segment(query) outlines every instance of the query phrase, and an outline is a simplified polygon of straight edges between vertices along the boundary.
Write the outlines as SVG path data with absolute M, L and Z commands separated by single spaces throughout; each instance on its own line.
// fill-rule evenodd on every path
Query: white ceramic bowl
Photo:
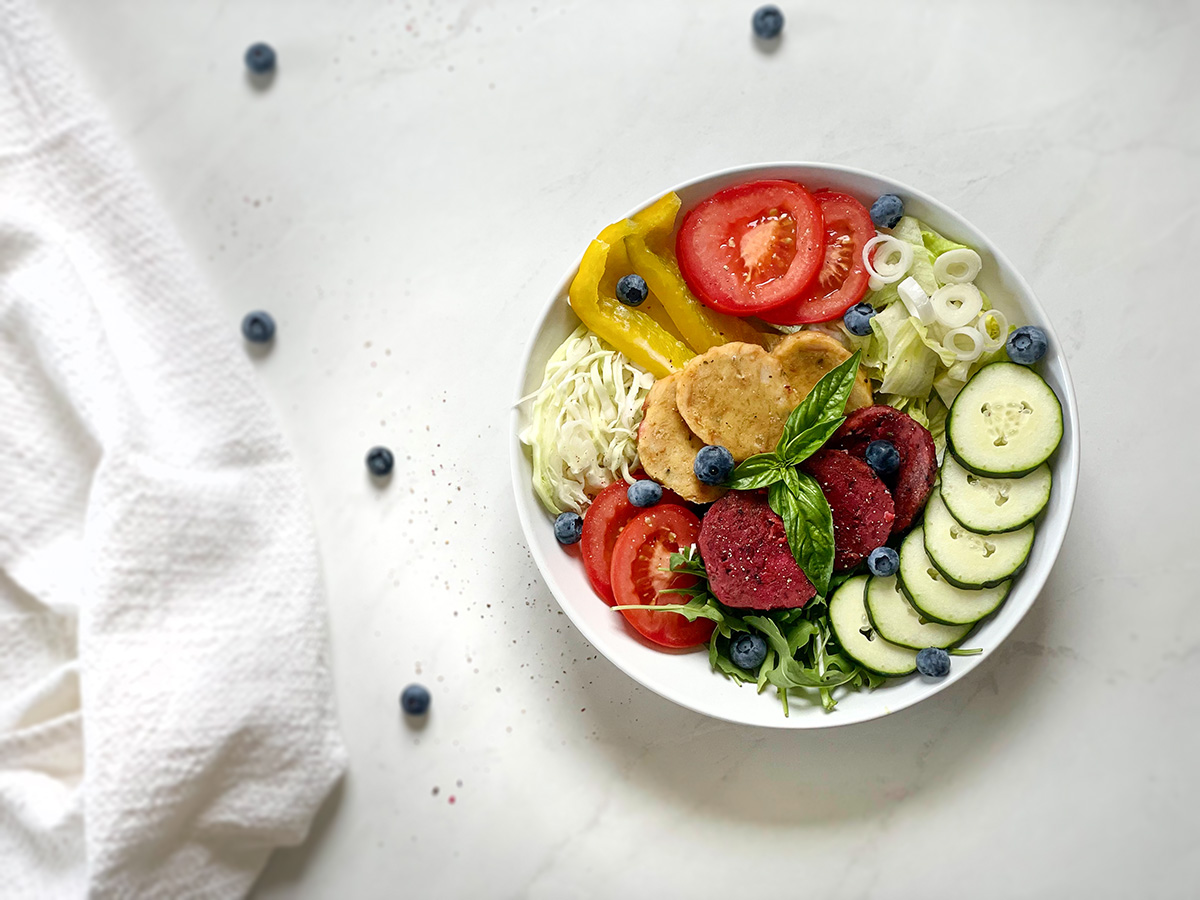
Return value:
M 868 206 L 880 193 L 893 192 L 903 197 L 907 211 L 943 234 L 978 249 L 984 266 L 977 282 L 1012 323 L 1041 325 L 1050 337 L 1050 349 L 1038 368 L 1063 403 L 1064 437 L 1052 463 L 1054 483 L 1051 499 L 1039 523 L 1032 555 L 1001 610 L 969 637 L 969 646 L 984 648 L 981 656 L 954 658 L 950 676 L 935 682 L 917 675 L 892 680 L 874 691 L 839 693 L 837 709 L 829 713 L 798 698 L 791 703 L 790 717 L 785 718 L 773 687 L 758 696 L 750 685 L 740 687 L 711 669 L 704 649 L 687 652 L 662 651 L 639 639 L 622 617 L 593 593 L 579 558 L 564 551 L 553 536 L 552 519 L 532 491 L 530 457 L 518 438 L 522 410 L 514 410 L 510 437 L 512 470 L 518 512 L 533 558 L 564 612 L 599 652 L 636 681 L 669 700 L 706 715 L 738 723 L 789 729 L 826 728 L 870 720 L 905 708 L 926 699 L 983 664 L 1026 614 L 1044 585 L 1065 536 L 1075 496 L 1079 464 L 1079 439 L 1076 402 L 1070 377 L 1053 328 L 1028 284 L 984 235 L 954 211 L 921 192 L 881 176 L 846 167 L 808 163 L 778 163 L 728 169 L 673 187 L 682 199 L 682 214 L 705 197 L 730 185 L 763 178 L 795 179 L 811 189 L 828 188 L 849 193 Z M 579 323 L 567 302 L 568 287 L 576 272 L 574 265 L 555 289 L 533 331 L 521 367 L 517 398 L 539 387 L 547 358 Z M 598 209 L 597 222 L 618 221 L 618 210 Z M 629 214 L 659 199 L 665 189 Z

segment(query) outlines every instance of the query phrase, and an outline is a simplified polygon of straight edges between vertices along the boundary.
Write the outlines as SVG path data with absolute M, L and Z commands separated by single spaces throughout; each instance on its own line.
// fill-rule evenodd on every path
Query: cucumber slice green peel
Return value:
M 1031 523 L 1016 531 L 999 534 L 978 534 L 966 528 L 951 515 L 938 492 L 934 492 L 927 501 L 923 526 L 923 543 L 929 558 L 938 572 L 953 586 L 969 590 L 995 587 L 1017 574 L 1027 562 L 1034 541 L 1035 529 Z
M 1033 471 L 1046 461 L 1058 447 L 1063 434 L 1062 405 L 1048 384 L 1028 367 L 1006 362 L 998 362 L 984 367 L 971 378 L 955 398 L 947 419 L 946 433 L 947 447 L 964 468 L 978 475 L 1004 477 L 1018 477 Z
M 928 647 L 948 648 L 962 641 L 973 628 L 973 624 L 949 625 L 927 621 L 911 605 L 902 592 L 895 576 L 881 577 L 876 576 L 869 579 L 865 593 L 866 606 L 870 622 L 881 637 L 894 644 L 916 650 Z
M 940 474 L 940 491 L 942 499 L 955 519 L 973 531 L 986 534 L 1014 531 L 1033 521 L 1041 512 L 1049 501 L 1052 484 L 1052 474 L 1048 465 L 1043 464 L 1029 474 L 1019 478 L 997 478 L 976 475 L 963 468 L 949 453 L 944 459 Z
M 900 560 L 897 580 L 900 588 L 914 609 L 927 620 L 947 625 L 971 625 L 994 613 L 1003 603 L 1011 588 L 1012 580 L 1006 580 L 996 587 L 973 590 L 962 589 L 948 582 L 936 568 L 925 550 L 923 528 L 919 525 L 905 537 L 900 549 Z
M 868 576 L 860 575 L 849 579 L 839 587 L 829 601 L 829 620 L 836 640 L 844 653 L 864 668 L 881 675 L 892 677 L 910 674 L 916 669 L 916 651 L 891 643 L 875 632 L 867 613 L 865 592 Z

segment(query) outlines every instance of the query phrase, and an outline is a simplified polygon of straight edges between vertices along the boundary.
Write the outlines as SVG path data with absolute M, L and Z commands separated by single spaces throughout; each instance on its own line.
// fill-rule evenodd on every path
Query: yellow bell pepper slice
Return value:
M 658 378 L 666 377 L 696 355 L 687 346 L 639 309 L 621 304 L 615 294 L 615 282 L 629 270 L 624 238 L 638 229 L 637 223 L 627 219 L 606 228 L 587 248 L 569 290 L 570 305 L 583 323 L 603 340 Z
M 701 354 L 714 347 L 734 341 L 740 341 L 762 345 L 763 336 L 744 320 L 708 308 L 698 301 L 688 289 L 672 253 L 655 254 L 641 235 L 631 234 L 624 239 L 625 251 L 633 270 L 645 280 L 650 291 L 663 307 L 686 342 L 696 353 Z
M 734 340 L 762 345 L 765 337 L 744 320 L 709 309 L 692 295 L 678 268 L 671 239 L 681 202 L 676 193 L 668 194 L 635 215 L 606 227 L 588 248 L 570 288 L 570 302 L 577 315 L 594 333 L 659 378 L 677 369 L 695 355 Z M 627 307 L 616 299 L 616 282 L 631 271 L 644 278 L 651 295 L 640 308 Z
M 656 250 L 662 249 L 659 245 L 672 235 L 676 218 L 682 203 L 678 195 L 673 192 L 664 196 L 654 203 L 631 217 L 638 227 L 636 232 L 655 245 Z

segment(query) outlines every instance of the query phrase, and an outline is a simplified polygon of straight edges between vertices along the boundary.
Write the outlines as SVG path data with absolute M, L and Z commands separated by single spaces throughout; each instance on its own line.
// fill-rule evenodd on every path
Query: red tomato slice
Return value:
M 637 514 L 649 510 L 633 506 L 627 499 L 628 484 L 623 481 L 618 481 L 600 491 L 584 514 L 580 551 L 588 578 L 597 594 L 611 606 L 615 603 L 610 573 L 613 548 L 622 530 Z M 662 501 L 652 509 L 663 504 L 684 504 L 684 499 L 664 488 Z
M 685 216 L 676 239 L 676 252 L 681 271 L 691 290 L 707 305 L 722 312 L 740 316 L 757 315 L 791 301 L 801 295 L 820 270 L 823 259 L 824 226 L 819 204 L 803 186 L 791 181 L 774 180 L 753 182 L 725 189 L 701 202 Z
M 867 289 L 869 277 L 862 260 L 862 248 L 876 233 L 868 210 L 850 195 L 822 190 L 814 195 L 820 205 L 825 227 L 824 259 L 820 272 L 800 296 L 789 302 L 758 315 L 763 319 L 774 324 L 791 325 L 826 321 L 838 318 L 848 309 L 860 301 Z
M 691 587 L 697 582 L 694 576 L 669 572 L 670 553 L 693 545 L 699 537 L 700 519 L 681 506 L 660 504 L 647 510 L 641 510 L 620 535 L 613 552 L 611 578 L 618 605 L 669 605 L 687 602 L 687 597 L 662 591 L 670 589 Z M 659 645 L 672 648 L 691 647 L 707 642 L 716 624 L 705 618 L 690 622 L 681 614 L 670 612 L 652 612 L 637 610 L 620 610 L 628 621 L 642 636 Z

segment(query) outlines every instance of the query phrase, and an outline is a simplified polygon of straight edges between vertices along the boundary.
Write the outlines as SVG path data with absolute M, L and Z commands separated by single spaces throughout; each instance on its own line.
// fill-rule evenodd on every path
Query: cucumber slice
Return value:
M 872 626 L 867 613 L 864 594 L 868 576 L 863 575 L 850 578 L 840 586 L 829 601 L 829 618 L 835 639 L 843 651 L 861 666 L 883 676 L 898 676 L 910 674 L 916 667 L 916 651 L 890 643 L 878 634 Z
M 1033 521 L 1046 505 L 1051 494 L 1052 478 L 1050 468 L 1044 464 L 1022 478 L 1010 479 L 979 476 L 967 471 L 948 454 L 941 468 L 941 496 L 952 516 L 974 532 L 987 534 L 1013 531 Z
M 1004 477 L 1017 477 L 1031 472 L 1047 460 L 1058 446 L 1063 434 L 1062 410 L 1058 398 L 1042 378 L 1025 366 L 999 361 L 984 367 L 964 386 L 954 401 L 947 419 L 946 434 L 947 446 L 964 467 L 976 474 Z
M 905 597 L 895 576 L 869 578 L 865 593 L 865 599 L 869 620 L 880 636 L 893 644 L 918 650 L 928 647 L 946 648 L 961 641 L 972 629 L 972 624 L 950 625 L 927 622 Z
M 1032 524 L 1012 532 L 988 535 L 978 534 L 966 528 L 951 515 L 938 493 L 934 492 L 927 501 L 923 526 L 925 550 L 936 569 L 954 586 L 967 589 L 994 587 L 1016 574 L 1025 564 L 1033 544 L 1035 530 Z
M 907 535 L 901 546 L 897 579 L 902 590 L 914 608 L 926 619 L 949 625 L 973 624 L 994 612 L 1004 602 L 1011 587 L 1012 581 L 1005 581 L 996 587 L 973 590 L 962 589 L 947 582 L 934 566 L 925 550 L 923 528 L 918 526 Z

